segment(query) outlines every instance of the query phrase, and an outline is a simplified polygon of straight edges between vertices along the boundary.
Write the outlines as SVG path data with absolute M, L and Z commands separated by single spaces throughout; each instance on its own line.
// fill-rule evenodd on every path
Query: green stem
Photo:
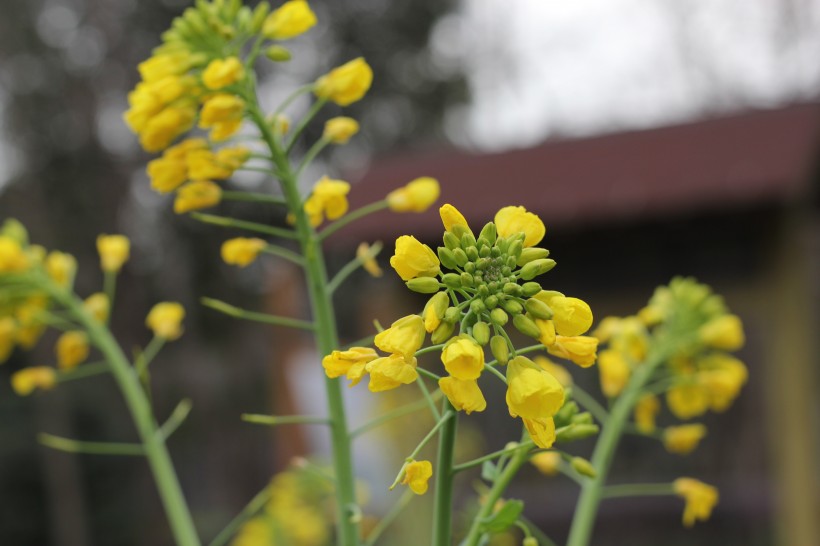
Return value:
M 631 496 L 659 496 L 674 495 L 675 493 L 673 484 L 669 483 L 654 484 L 625 484 L 608 486 L 603 488 L 602 493 L 602 498 L 628 497 Z
M 301 135 L 301 134 L 310 122 L 327 102 L 327 98 L 317 98 L 311 107 L 291 134 L 290 139 L 284 149 L 283 157 L 287 157 L 292 150 L 296 142 Z M 293 179 L 298 181 L 298 170 Z M 288 172 L 291 172 L 289 165 L 288 167 Z
M 596 471 L 596 476 L 583 481 L 582 490 L 577 503 L 568 539 L 567 546 L 586 546 L 590 541 L 604 485 L 618 444 L 626 424 L 646 382 L 650 379 L 656 368 L 664 359 L 661 351 L 646 360 L 641 366 L 637 367 L 621 395 L 615 400 L 608 417 L 602 424 L 602 430 L 597 442 L 590 462 Z
M 525 446 L 529 449 L 535 446 L 532 441 L 527 441 L 520 444 L 516 444 L 515 446 L 496 451 L 481 457 L 453 466 L 453 472 L 457 473 L 479 465 L 486 461 L 492 460 L 499 457 L 513 453 Z
M 56 450 L 72 453 L 99 454 L 104 455 L 128 455 L 141 456 L 145 455 L 145 450 L 141 444 L 137 444 L 106 442 L 89 442 L 76 440 L 53 435 L 46 433 L 42 433 L 38 435 L 38 441 L 43 445 Z
M 139 378 L 108 329 L 90 315 L 78 298 L 47 282 L 46 287 L 53 297 L 63 304 L 85 328 L 91 341 L 102 353 L 110 365 L 111 371 L 120 388 L 133 419 L 142 442 L 143 449 L 150 466 L 176 542 L 178 546 L 199 546 L 200 542 L 188 507 L 184 497 L 168 451 L 155 419 L 146 394 L 140 384 Z
M 295 175 L 296 179 L 300 178 L 304 171 L 321 151 L 330 143 L 323 137 L 318 140 L 308 151 L 303 158 L 298 167 Z
M 439 420 L 442 416 L 436 407 L 434 400 L 430 392 L 421 376 L 417 376 L 416 381 L 423 396 L 429 407 L 434 419 Z
M 182 399 L 167 420 L 160 426 L 160 432 L 166 440 L 179 428 L 186 419 L 192 408 L 192 403 L 190 399 Z
M 453 465 L 458 418 L 456 414 L 453 418 L 446 421 L 440 430 L 437 461 L 435 469 L 436 475 L 434 505 L 434 516 L 431 546 L 450 546 L 452 542 L 452 515 L 453 483 L 455 475 L 453 471 Z M 452 412 L 456 411 L 446 398 L 442 401 L 442 413 Z
M 382 534 L 396 518 L 400 515 L 403 510 L 410 502 L 414 495 L 413 491 L 407 489 L 402 495 L 392 508 L 378 523 L 369 534 L 363 546 L 373 546 Z
M 425 369 L 420 367 L 416 368 L 418 374 L 422 375 L 430 379 L 434 380 L 438 382 L 441 378 L 441 377 L 436 374 Z
M 296 230 L 305 260 L 305 270 L 319 356 L 327 355 L 339 345 L 331 295 L 327 290 L 328 281 L 324 258 L 319 238 L 311 225 L 302 205 L 297 182 L 287 158 L 281 150 L 256 101 L 251 101 L 249 108 L 249 114 L 259 128 L 279 172 L 282 189 L 290 210 L 294 217 Z M 328 406 L 331 433 L 332 455 L 336 480 L 337 542 L 340 546 L 355 546 L 359 544 L 359 527 L 360 511 L 356 501 L 350 437 L 340 380 L 325 377 L 325 387 Z
M 193 212 L 188 215 L 193 219 L 205 223 L 222 227 L 236 228 L 294 240 L 298 239 L 298 235 L 291 230 L 232 218 L 197 212 Z
M 263 249 L 263 252 L 280 257 L 300 266 L 304 266 L 304 259 L 296 253 L 287 249 L 275 245 L 269 244 Z
M 103 289 L 106 296 L 107 296 L 110 308 L 113 308 L 115 299 L 116 291 L 117 271 L 104 271 L 104 287 Z
M 395 409 L 355 429 L 350 432 L 351 437 L 356 437 L 368 431 L 392 420 L 406 415 L 411 414 L 426 408 L 428 405 L 427 399 L 410 403 Z M 439 398 L 443 395 L 440 390 L 431 395 L 435 399 Z
M 413 461 L 414 461 L 424 447 L 429 443 L 439 430 L 450 421 L 454 420 L 456 414 L 455 410 L 445 410 L 442 416 L 434 426 L 428 433 L 419 443 L 410 455 L 407 456 L 393 483 L 389 488 L 391 490 L 395 488 L 404 475 L 406 466 Z
M 276 196 L 266 194 L 238 191 L 222 191 L 222 199 L 225 200 L 247 202 L 263 203 L 267 204 L 284 205 L 285 203 L 283 198 Z M 264 169 L 259 171 L 270 174 L 270 169 Z
M 475 517 L 466 538 L 463 543 L 466 546 L 477 546 L 482 535 L 481 526 L 491 516 L 496 504 L 522 465 L 526 463 L 529 457 L 529 448 L 522 445 L 519 450 L 515 451 L 504 469 L 498 476 L 494 482 L 490 491 L 486 496 L 484 503 Z
M 382 250 L 383 246 L 381 243 L 375 243 L 364 256 L 358 257 L 358 256 L 349 262 L 339 270 L 330 282 L 328 286 L 328 290 L 331 294 L 335 292 L 342 283 L 363 264 L 365 260 L 373 258 Z
M 222 546 L 228 542 L 245 522 L 255 516 L 265 508 L 272 495 L 271 487 L 268 485 L 258 493 L 253 498 L 242 510 L 238 515 L 231 520 L 228 524 L 209 544 L 209 546 Z
M 278 416 L 258 414 L 242 414 L 241 419 L 246 422 L 256 424 L 274 426 L 288 424 L 318 424 L 327 425 L 331 422 L 328 419 L 319 417 L 295 415 L 289 416 Z
M 503 374 L 498 370 L 494 367 L 487 364 L 485 364 L 484 369 L 488 371 L 499 378 L 505 385 L 507 384 L 507 380 L 504 374 Z
M 229 304 L 216 299 L 203 297 L 200 300 L 203 305 L 233 317 L 248 320 L 269 324 L 288 327 L 310 331 L 314 331 L 315 327 L 312 323 L 302 320 L 256 312 L 248 311 Z
M 318 237 L 319 241 L 323 241 L 328 237 L 348 224 L 365 216 L 389 208 L 385 199 L 359 208 L 342 217 L 322 230 Z
M 107 362 L 97 362 L 93 363 L 83 364 L 68 372 L 58 371 L 57 376 L 57 382 L 60 383 L 71 381 L 102 374 L 110 372 L 110 367 Z
M 575 384 L 572 384 L 572 397 L 594 416 L 603 425 L 607 420 L 608 416 L 607 411 L 593 396 L 582 389 Z

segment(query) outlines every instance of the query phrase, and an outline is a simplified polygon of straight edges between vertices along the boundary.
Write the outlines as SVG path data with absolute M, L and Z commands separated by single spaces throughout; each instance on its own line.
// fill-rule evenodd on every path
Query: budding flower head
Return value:
M 155 305 L 149 313 L 146 319 L 146 324 L 149 329 L 153 331 L 154 335 L 169 341 L 177 339 L 182 335 L 182 321 L 185 315 L 185 311 L 182 305 L 175 302 L 163 302 Z
M 97 248 L 100 256 L 101 268 L 104 272 L 119 272 L 125 262 L 129 259 L 130 253 L 130 242 L 128 238 L 122 235 L 100 235 L 97 239 Z
M 364 58 L 360 57 L 334 69 L 327 74 L 319 78 L 315 83 L 314 92 L 318 97 L 332 101 L 341 106 L 347 106 L 361 99 L 371 86 L 373 75 L 372 70 Z
M 56 373 L 54 369 L 46 366 L 39 366 L 35 367 L 28 367 L 14 373 L 11 378 L 12 389 L 20 396 L 27 396 L 37 389 L 46 390 L 52 389 L 56 384 Z
M 440 194 L 440 185 L 436 179 L 428 177 L 421 177 L 412 181 L 405 186 L 390 192 L 386 198 L 389 208 L 396 212 L 423 212 L 429 208 L 438 198 Z
M 352 136 L 358 133 L 359 129 L 359 123 L 354 119 L 349 117 L 339 116 L 326 121 L 323 133 L 323 138 L 334 144 L 344 144 L 348 142 Z
M 224 242 L 221 248 L 221 254 L 222 258 L 227 264 L 236 265 L 240 267 L 246 267 L 256 260 L 259 254 L 267 245 L 266 241 L 256 238 L 235 238 Z
M 418 495 L 426 493 L 428 486 L 428 481 L 433 473 L 432 465 L 430 461 L 411 461 L 405 468 L 405 475 L 402 484 L 409 486 L 412 491 Z
M 302 34 L 314 26 L 317 21 L 315 14 L 311 9 L 306 0 L 290 0 L 268 15 L 264 22 L 262 30 L 265 37 L 274 40 L 287 40 L 293 38 Z

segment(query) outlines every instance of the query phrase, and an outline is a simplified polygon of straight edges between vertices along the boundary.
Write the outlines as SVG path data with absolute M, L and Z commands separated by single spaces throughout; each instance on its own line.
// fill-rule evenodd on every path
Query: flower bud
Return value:
M 466 248 L 465 252 L 470 261 L 474 261 L 473 262 L 477 261 L 480 257 L 478 253 L 478 251 L 475 246 L 471 246 Z
M 485 305 L 487 309 L 491 310 L 495 309 L 498 305 L 498 300 L 497 296 L 493 295 L 488 295 L 484 300 Z
M 531 298 L 525 301 L 525 307 L 527 311 L 536 318 L 544 320 L 548 320 L 553 317 L 553 313 L 549 306 L 540 300 L 533 298 Z
M 537 326 L 533 321 L 533 320 L 522 314 L 515 314 L 513 318 L 513 324 L 517 330 L 524 334 L 537 340 L 540 335 L 540 331 Z
M 386 200 L 390 209 L 395 212 L 423 212 L 429 208 L 438 198 L 440 194 L 440 186 L 437 180 L 429 177 L 420 177 L 410 182 L 402 187 L 392 191 L 387 195 Z
M 573 457 L 571 461 L 571 467 L 575 470 L 580 474 L 588 477 L 593 478 L 597 475 L 595 470 L 591 463 L 587 460 L 583 458 L 579 457 Z
M 522 543 L 522 546 L 539 546 L 538 540 L 535 537 L 531 536 L 527 536 L 529 537 L 525 537 Z
M 488 222 L 482 229 L 479 236 L 479 239 L 485 239 L 491 247 L 496 241 L 497 237 L 497 230 L 495 224 L 492 222 Z
M 575 425 L 581 425 L 594 424 L 594 420 L 592 415 L 588 412 L 583 412 L 577 414 L 573 416 L 571 422 Z
M 443 321 L 436 329 L 431 336 L 431 341 L 435 344 L 439 344 L 445 342 L 452 334 L 455 328 L 455 324 L 450 322 Z
M 444 314 L 443 320 L 451 324 L 454 324 L 459 321 L 460 317 L 460 313 L 457 307 L 448 307 Z
M 596 435 L 599 431 L 599 426 L 592 424 L 572 424 L 572 425 L 557 433 L 557 442 L 566 442 L 580 440 Z
M 476 264 L 473 262 L 467 262 L 469 263 L 465 264 L 464 269 L 467 273 L 472 274 L 476 272 Z
M 505 294 L 513 296 L 520 296 L 521 292 L 521 286 L 516 283 L 510 282 L 503 285 L 502 290 Z
M 290 50 L 280 45 L 271 45 L 270 47 L 266 48 L 265 53 L 266 57 L 272 61 L 277 62 L 286 62 L 292 59 L 292 55 Z
M 509 318 L 506 312 L 500 308 L 496 308 L 491 311 L 490 316 L 491 322 L 496 325 L 501 326 L 505 325 L 508 322 Z
M 543 259 L 549 257 L 549 251 L 546 249 L 533 247 L 523 249 L 520 255 L 517 260 L 517 266 L 523 266 L 532 261 L 539 259 Z
M 494 335 L 490 341 L 491 352 L 496 360 L 502 365 L 506 365 L 509 360 L 509 347 L 505 338 L 501 335 Z
M 452 251 L 460 246 L 460 242 L 459 238 L 449 231 L 446 231 L 443 236 L 443 241 L 446 248 Z
M 522 267 L 520 274 L 520 278 L 527 280 L 531 280 L 537 276 L 547 272 L 553 268 L 557 263 L 551 259 L 539 259 L 528 263 Z
M 456 273 L 448 273 L 442 276 L 442 282 L 448 287 L 457 289 L 462 287 L 461 280 L 461 276 Z
M 491 253 L 491 248 L 488 246 L 482 246 L 482 243 L 486 243 L 483 239 L 479 239 L 477 243 L 480 247 L 479 252 L 479 257 L 482 258 L 486 258 L 490 257 Z
M 153 331 L 155 336 L 167 340 L 174 340 L 180 337 L 183 331 L 181 323 L 185 315 L 185 310 L 181 304 L 174 302 L 163 302 L 155 305 L 149 313 L 146 319 L 146 326 Z
M 539 293 L 543 289 L 539 283 L 532 281 L 526 283 L 521 286 L 521 291 L 523 295 L 527 297 L 531 297 Z
M 314 92 L 317 97 L 323 98 L 334 102 L 340 106 L 346 106 L 361 99 L 370 88 L 373 76 L 372 70 L 363 58 L 359 57 L 332 70 L 327 74 L 316 80 L 314 87 Z
M 475 315 L 479 315 L 485 311 L 486 311 L 486 306 L 482 300 L 473 300 L 470 305 L 470 309 Z
M 474 285 L 474 281 L 473 276 L 466 272 L 463 272 L 460 277 L 462 286 L 468 287 L 472 287 Z
M 514 240 L 510 245 L 507 252 L 508 256 L 513 257 L 516 261 L 521 254 L 523 247 L 521 240 Z
M 473 327 L 472 334 L 477 343 L 481 345 L 485 345 L 489 342 L 490 338 L 490 329 L 487 323 L 482 321 L 478 321 Z
M 265 37 L 274 40 L 285 40 L 293 38 L 302 34 L 311 28 L 316 24 L 317 20 L 315 15 L 305 0 L 290 0 L 277 9 L 272 12 L 264 21 L 262 30 Z
M 418 277 L 405 282 L 407 286 L 412 291 L 424 294 L 431 294 L 437 292 L 441 286 L 437 278 L 431 277 Z
M 448 269 L 455 269 L 457 265 L 455 258 L 452 252 L 448 248 L 444 247 L 438 247 L 437 252 L 440 262 Z
M 323 138 L 334 144 L 346 144 L 359 130 L 359 124 L 355 119 L 343 116 L 339 116 L 328 120 L 325 124 L 323 132 Z
M 460 248 L 454 248 L 452 250 L 458 266 L 463 267 L 469 260 L 467 254 Z
M 438 292 L 430 298 L 424 308 L 422 315 L 424 320 L 425 330 L 429 333 L 434 332 L 438 327 L 443 319 L 449 304 L 449 299 L 446 292 Z
M 566 402 L 556 414 L 554 417 L 557 426 L 563 426 L 569 424 L 574 416 L 579 412 L 579 408 L 576 402 L 572 400 Z
M 515 315 L 520 314 L 523 310 L 523 306 L 518 302 L 514 300 L 507 300 L 502 303 L 502 308 L 510 314 Z
M 450 231 L 461 241 L 462 237 L 466 234 L 472 235 L 472 231 L 466 223 L 456 223 L 451 227 L 449 231 Z

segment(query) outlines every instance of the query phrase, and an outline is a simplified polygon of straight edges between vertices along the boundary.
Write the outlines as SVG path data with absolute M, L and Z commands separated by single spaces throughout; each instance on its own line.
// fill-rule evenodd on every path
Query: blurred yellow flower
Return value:
M 573 383 L 573 380 L 571 375 L 567 369 L 544 356 L 540 355 L 533 358 L 534 362 L 545 371 L 557 379 L 563 387 L 571 387 Z
M 204 129 L 212 127 L 218 123 L 230 122 L 241 120 L 245 107 L 244 101 L 235 95 L 224 93 L 217 93 L 206 99 L 201 110 L 199 122 L 199 127 Z
M 130 241 L 126 236 L 120 235 L 99 235 L 96 242 L 98 252 L 100 257 L 101 269 L 106 272 L 119 272 L 125 262 L 129 259 L 130 253 Z
M 701 415 L 706 412 L 709 406 L 709 393 L 702 385 L 694 384 L 684 384 L 673 387 L 667 391 L 666 396 L 667 405 L 672 413 L 680 419 L 685 420 Z
M 146 324 L 149 329 L 153 331 L 154 335 L 165 340 L 174 340 L 178 338 L 182 335 L 182 321 L 185 315 L 185 310 L 181 304 L 174 302 L 162 302 L 155 305 L 149 313 L 146 319 Z
M 404 478 L 402 484 L 409 486 L 412 491 L 418 495 L 424 494 L 428 489 L 428 481 L 433 473 L 432 464 L 428 461 L 412 461 L 406 466 Z
M 76 259 L 72 255 L 58 251 L 51 251 L 45 259 L 44 266 L 47 274 L 54 283 L 64 288 L 68 288 L 72 283 L 76 273 L 77 267 Z
M 709 518 L 714 507 L 717 503 L 719 498 L 718 490 L 714 487 L 694 479 L 690 478 L 678 478 L 673 483 L 673 487 L 676 494 L 685 499 L 685 507 L 683 515 L 683 524 L 687 527 L 692 527 L 697 520 L 705 521 Z
M 360 57 L 334 69 L 317 80 L 314 87 L 314 93 L 319 97 L 332 101 L 341 106 L 346 106 L 361 99 L 370 88 L 373 77 L 373 71 L 364 59 Z
M 4 317 L 0 317 L 0 364 L 3 364 L 9 357 L 14 348 L 16 336 L 16 325 L 13 318 L 6 316 Z
M 449 298 L 446 292 L 438 292 L 430 298 L 423 311 L 422 316 L 424 323 L 425 330 L 429 333 L 433 333 L 439 326 L 449 305 Z
M 668 427 L 664 430 L 663 439 L 664 447 L 671 453 L 683 455 L 691 453 L 699 444 L 707 432 L 707 428 L 701 424 L 688 424 L 690 425 L 672 426 Z
M 620 352 L 611 349 L 607 349 L 599 354 L 598 361 L 599 374 L 602 392 L 608 397 L 611 398 L 619 395 L 625 387 L 630 377 L 631 371 L 629 365 Z
M 382 277 L 383 272 L 374 256 L 370 255 L 370 245 L 363 241 L 357 248 L 356 254 L 357 258 L 361 261 L 363 269 L 369 273 L 372 277 Z
M 561 454 L 554 451 L 536 453 L 530 458 L 530 462 L 543 474 L 547 476 L 554 476 L 559 473 L 561 460 Z
M 715 353 L 701 359 L 698 364 L 702 369 L 697 372 L 697 382 L 704 387 L 708 394 L 710 410 L 717 412 L 725 411 L 733 402 L 748 379 L 748 372 L 746 366 L 739 360 L 725 353 Z
M 0 235 L 0 273 L 21 272 L 28 268 L 29 261 L 21 246 L 17 241 L 10 237 Z
M 395 212 L 424 212 L 437 200 L 440 194 L 440 185 L 436 179 L 428 177 L 422 177 L 413 180 L 403 187 L 397 189 L 392 191 L 387 195 L 386 200 L 390 209 Z
M 551 448 L 556 438 L 555 424 L 552 417 L 529 419 L 522 416 L 522 420 L 528 433 L 536 446 L 545 449 Z
M 55 346 L 55 351 L 59 368 L 65 371 L 73 369 L 88 358 L 89 352 L 89 342 L 87 334 L 82 331 L 66 331 L 58 339 Z
M 222 191 L 218 185 L 211 181 L 207 180 L 194 180 L 180 187 L 177 193 L 174 203 L 174 212 L 178 214 L 210 207 L 217 205 L 221 202 Z
M 414 236 L 404 235 L 396 239 L 395 252 L 390 260 L 390 264 L 404 281 L 419 277 L 434 277 L 440 272 L 440 265 L 437 255 L 426 245 L 421 243 Z
M 231 85 L 238 82 L 244 78 L 245 72 L 242 62 L 236 56 L 232 56 L 224 59 L 215 59 L 209 63 L 202 74 L 202 79 L 204 84 L 208 89 L 215 90 Z
M 454 377 L 443 377 L 438 382 L 440 389 L 445 395 L 456 410 L 460 411 L 464 411 L 468 414 L 474 411 L 480 412 L 486 410 L 486 401 L 476 381 L 474 380 L 461 380 Z
M 499 236 L 506 237 L 520 233 L 525 235 L 523 246 L 530 247 L 535 245 L 542 240 L 545 234 L 545 226 L 539 217 L 531 212 L 527 212 L 525 208 L 520 206 L 510 206 L 500 209 L 495 216 L 495 222 Z
M 54 369 L 46 366 L 38 366 L 25 368 L 14 373 L 11 378 L 12 389 L 20 396 L 26 396 L 32 393 L 35 389 L 48 390 L 53 388 L 56 384 L 56 373 Z
M 107 321 L 110 310 L 110 303 L 107 296 L 103 293 L 94 293 L 84 300 L 84 304 L 85 308 L 91 315 L 94 318 L 99 322 L 103 323 Z
M 166 148 L 180 135 L 192 128 L 196 115 L 196 109 L 192 106 L 169 106 L 147 121 L 144 128 L 139 134 L 142 148 L 149 152 L 157 152 Z
M 351 137 L 358 133 L 359 129 L 359 124 L 354 118 L 342 116 L 332 118 L 325 123 L 323 134 L 323 138 L 334 144 L 344 144 L 348 142 Z
M 328 377 L 335 378 L 344 375 L 350 380 L 350 387 L 354 386 L 359 383 L 365 373 L 366 364 L 378 358 L 378 355 L 374 349 L 367 347 L 353 347 L 343 351 L 335 350 L 329 355 L 325 356 L 322 361 L 322 365 Z
M 331 179 L 325 175 L 315 184 L 311 196 L 306 200 L 304 208 L 309 218 L 311 225 L 315 227 L 321 224 L 325 217 L 329 220 L 334 220 L 339 218 L 347 212 L 348 208 L 348 204 L 347 195 L 350 190 L 350 184 L 344 181 Z
M 285 40 L 293 38 L 302 34 L 311 28 L 316 24 L 317 20 L 315 15 L 305 0 L 290 0 L 268 15 L 264 22 L 262 30 L 265 37 L 274 40 Z
M 159 80 L 168 76 L 181 74 L 189 69 L 191 65 L 191 58 L 189 54 L 180 52 L 172 54 L 163 54 L 155 55 L 140 63 L 137 68 L 143 81 L 150 82 Z
M 699 332 L 700 336 L 704 343 L 712 347 L 729 351 L 734 351 L 739 349 L 743 346 L 745 339 L 741 320 L 735 315 L 722 315 L 710 321 L 702 326 Z
M 241 237 L 231 239 L 224 242 L 221 247 L 221 257 L 225 263 L 242 267 L 246 267 L 255 261 L 259 254 L 267 245 L 266 241 L 258 238 L 245 238 Z
M 447 342 L 441 352 L 441 359 L 447 372 L 454 378 L 464 381 L 477 379 L 481 374 L 484 368 L 484 349 L 479 345 L 470 337 L 466 335 L 461 335 L 452 338 Z
M 639 431 L 645 434 L 651 434 L 656 429 L 656 417 L 660 410 L 660 403 L 656 396 L 649 394 L 640 398 L 636 404 L 634 410 L 634 417 L 636 425 Z

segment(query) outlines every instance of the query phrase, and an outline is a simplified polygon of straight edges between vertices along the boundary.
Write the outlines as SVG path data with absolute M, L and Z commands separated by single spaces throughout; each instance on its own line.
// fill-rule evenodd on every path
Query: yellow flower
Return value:
M 209 63 L 202 74 L 202 79 L 204 84 L 208 89 L 215 90 L 231 85 L 243 79 L 245 74 L 244 67 L 241 61 L 235 55 L 224 59 L 215 59 Z
M 262 30 L 265 37 L 274 40 L 287 40 L 302 34 L 311 28 L 316 24 L 317 20 L 315 15 L 305 0 L 290 0 L 274 11 L 265 19 Z
M 28 367 L 14 373 L 11 378 L 12 389 L 20 396 L 26 396 L 32 393 L 35 389 L 48 390 L 53 388 L 56 384 L 56 373 L 54 369 L 46 366 L 39 366 L 35 367 Z
M 428 479 L 432 477 L 433 471 L 431 462 L 427 461 L 411 461 L 405 468 L 405 473 L 402 485 L 408 485 L 412 491 L 418 495 L 424 494 L 428 489 Z
M 714 507 L 717 503 L 719 498 L 718 490 L 714 487 L 694 479 L 690 478 L 679 478 L 674 481 L 673 486 L 675 493 L 685 499 L 685 507 L 683 515 L 683 524 L 687 527 L 692 527 L 697 520 L 705 521 L 709 518 Z
M 476 381 L 474 380 L 461 380 L 454 377 L 442 377 L 438 383 L 441 390 L 447 397 L 456 410 L 463 411 L 469 414 L 474 411 L 480 412 L 486 410 L 486 401 Z
M 539 447 L 545 449 L 551 448 L 556 438 L 556 434 L 554 421 L 552 417 L 539 418 L 535 419 L 521 418 L 528 433 L 535 444 Z
M 346 106 L 361 99 L 371 86 L 373 75 L 372 70 L 364 58 L 360 57 L 334 69 L 327 74 L 319 78 L 315 83 L 314 92 L 318 97 L 330 100 L 341 106 Z
M 429 208 L 438 198 L 440 194 L 440 187 L 438 181 L 429 177 L 421 177 L 410 182 L 405 186 L 392 191 L 387 195 L 386 200 L 390 209 L 395 212 L 423 212 Z
M 77 268 L 77 263 L 75 258 L 69 254 L 57 251 L 52 251 L 46 256 L 44 264 L 45 270 L 51 280 L 61 287 L 66 288 L 71 285 L 75 276 Z
M 446 343 L 441 353 L 441 359 L 447 372 L 455 378 L 463 381 L 474 380 L 478 378 L 483 370 L 484 366 L 484 349 L 479 345 L 470 337 L 466 335 L 460 335 L 452 338 Z
M 546 347 L 548 347 L 554 344 L 556 340 L 555 326 L 552 320 L 546 320 L 535 318 L 534 321 L 540 333 L 538 340 L 541 343 Z
M 331 179 L 325 175 L 315 184 L 311 196 L 306 200 L 304 208 L 310 220 L 311 225 L 315 227 L 321 224 L 325 216 L 329 220 L 334 220 L 344 215 L 348 209 L 348 204 L 347 195 L 350 190 L 350 184 L 344 181 Z
M 244 101 L 238 97 L 234 95 L 223 93 L 219 93 L 211 96 L 205 100 L 200 115 L 199 128 L 209 128 L 214 126 L 219 123 L 232 122 L 241 120 L 245 107 Z
M 656 429 L 656 417 L 660 410 L 660 403 L 655 395 L 648 394 L 640 398 L 636 404 L 634 410 L 634 417 L 636 425 L 639 431 L 645 434 L 651 434 Z
M 577 336 L 569 337 L 557 335 L 554 344 L 547 347 L 549 353 L 560 358 L 567 359 L 580 366 L 585 368 L 593 365 L 596 359 L 598 340 L 595 338 L 587 336 Z
M 445 204 L 439 208 L 439 213 L 443 223 L 445 230 L 451 232 L 455 225 L 461 225 L 468 229 L 469 229 L 468 223 L 464 216 L 451 204 Z
M 98 321 L 102 323 L 106 322 L 108 318 L 110 310 L 110 303 L 107 296 L 103 293 L 95 293 L 85 299 L 84 304 L 86 310 Z
M 140 133 L 140 142 L 144 150 L 151 152 L 158 152 L 169 146 L 173 140 L 190 129 L 193 125 L 196 114 L 195 107 L 168 107 L 149 119 Z
M 217 160 L 216 155 L 210 150 L 204 149 L 194 151 L 188 154 L 186 158 L 188 177 L 195 180 L 204 180 L 225 179 L 231 176 L 232 170 L 220 164 Z
M 130 241 L 126 236 L 120 235 L 100 235 L 97 239 L 97 247 L 101 262 L 101 269 L 106 272 L 119 272 L 125 262 L 129 259 L 130 251 Z
M 334 350 L 331 354 L 324 357 L 322 361 L 322 365 L 328 377 L 335 378 L 344 375 L 350 380 L 350 386 L 356 386 L 364 376 L 366 365 L 379 357 L 374 349 L 367 347 L 351 347 L 350 349 L 342 351 Z
M 393 354 L 389 356 L 376 359 L 366 364 L 365 370 L 370 374 L 370 379 L 368 387 L 371 392 L 379 392 L 396 388 L 402 384 L 407 384 L 415 382 L 419 374 L 416 372 L 417 361 L 415 357 L 406 358 L 400 354 Z
M 563 387 L 572 387 L 573 381 L 571 374 L 564 367 L 553 362 L 546 357 L 538 355 L 532 360 L 545 371 L 557 379 Z
M 417 315 L 411 315 L 403 317 L 392 323 L 391 327 L 379 333 L 375 337 L 374 342 L 377 347 L 383 351 L 389 353 L 399 354 L 407 358 L 411 358 L 420 348 L 424 341 L 425 332 L 422 318 Z
M 433 333 L 439 326 L 449 305 L 449 298 L 446 292 L 438 292 L 430 298 L 424 309 L 422 314 L 425 330 L 429 333 Z
M 723 315 L 711 320 L 700 328 L 699 334 L 703 342 L 712 347 L 724 350 L 731 351 L 737 350 L 741 348 L 745 342 L 745 338 L 741 321 L 736 315 Z
M 339 116 L 331 119 L 326 122 L 323 133 L 323 138 L 334 144 L 344 144 L 359 131 L 359 123 L 354 119 L 349 117 Z
M 530 247 L 535 245 L 542 240 L 545 234 L 545 226 L 539 217 L 531 212 L 527 212 L 525 208 L 520 206 L 508 206 L 499 210 L 495 216 L 495 222 L 499 236 L 506 237 L 520 233 L 525 233 L 525 238 L 523 244 L 524 247 Z
M 149 162 L 146 170 L 149 177 L 152 189 L 160 193 L 167 193 L 177 188 L 188 179 L 187 162 L 183 159 L 171 159 L 164 156 Z
M 16 308 L 15 313 L 18 327 L 16 333 L 18 344 L 25 349 L 30 349 L 35 345 L 45 330 L 46 326 L 38 317 L 48 306 L 48 300 L 43 296 L 32 296 L 26 300 Z
M 267 245 L 266 241 L 256 238 L 240 238 L 229 239 L 223 243 L 221 249 L 221 257 L 227 264 L 236 265 L 240 267 L 246 267 L 256 260 L 259 254 Z
M 56 342 L 55 351 L 59 368 L 66 371 L 73 369 L 88 358 L 89 352 L 89 341 L 87 335 L 82 331 L 67 331 L 60 336 Z
M 561 460 L 561 454 L 554 451 L 536 453 L 530 459 L 530 463 L 534 465 L 541 473 L 547 476 L 556 476 L 559 472 Z
M 0 317 L 0 364 L 3 364 L 10 356 L 15 344 L 16 332 L 16 325 L 14 319 L 10 317 Z
M 513 417 L 518 416 L 528 419 L 544 419 L 552 416 L 560 409 L 564 402 L 564 391 L 557 379 L 540 368 L 528 358 L 521 356 L 517 356 L 509 362 L 507 369 L 508 386 L 506 400 L 510 413 Z
M 181 304 L 174 302 L 163 302 L 155 305 L 149 313 L 146 319 L 146 324 L 149 329 L 152 330 L 155 336 L 167 340 L 174 340 L 179 338 L 182 334 L 183 329 L 181 324 L 185 314 L 185 310 Z
M 628 382 L 631 372 L 629 365 L 624 358 L 622 354 L 617 351 L 609 349 L 601 352 L 598 361 L 601 388 L 604 395 L 610 398 L 617 396 L 620 394 Z
M 701 415 L 706 412 L 709 406 L 709 393 L 702 385 L 694 384 L 686 384 L 672 387 L 666 394 L 666 399 L 667 405 L 672 413 L 677 417 L 684 420 L 692 418 Z
M 220 203 L 222 194 L 219 186 L 213 182 L 208 180 L 196 180 L 188 183 L 179 188 L 174 204 L 174 212 L 178 214 L 214 206 Z
M 20 244 L 11 237 L 0 235 L 0 273 L 20 272 L 26 270 L 29 265 L 29 261 Z
M 186 71 L 190 68 L 192 59 L 188 53 L 176 53 L 174 54 L 165 54 L 155 55 L 146 60 L 141 63 L 137 67 L 143 81 L 148 82 L 156 81 L 171 75 L 177 75 Z
M 740 390 L 746 382 L 748 377 L 748 372 L 745 365 L 739 360 L 727 354 L 720 353 L 706 356 L 699 362 L 703 369 L 697 372 L 697 380 L 708 392 L 710 410 L 717 412 L 725 411 L 739 394 Z
M 242 118 L 238 119 L 214 123 L 207 137 L 213 142 L 221 142 L 228 139 L 238 132 L 242 125 Z
M 547 303 L 553 311 L 554 315 L 552 319 L 557 333 L 564 336 L 578 336 L 583 334 L 588 331 L 592 324 L 593 320 L 592 312 L 588 304 L 578 298 L 566 297 L 558 295 L 549 299 Z
M 426 245 L 421 243 L 414 236 L 402 235 L 396 241 L 395 252 L 390 260 L 390 264 L 404 281 L 419 277 L 434 277 L 440 272 L 440 265 L 437 255 Z
M 674 426 L 668 427 L 664 430 L 663 439 L 664 447 L 671 453 L 685 455 L 691 453 L 698 445 L 707 432 L 707 428 L 701 424 L 690 424 L 688 425 Z
M 363 269 L 369 273 L 372 277 L 382 277 L 383 272 L 374 256 L 370 255 L 370 245 L 363 241 L 357 248 L 356 254 L 357 258 L 361 261 Z

